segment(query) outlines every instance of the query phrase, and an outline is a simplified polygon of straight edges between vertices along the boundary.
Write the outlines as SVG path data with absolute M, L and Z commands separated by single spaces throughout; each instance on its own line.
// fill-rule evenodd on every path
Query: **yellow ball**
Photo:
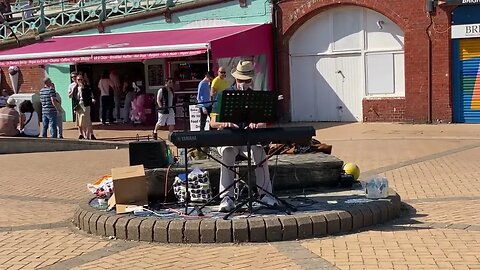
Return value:
M 356 181 L 359 178 L 360 174 L 360 170 L 358 166 L 356 164 L 352 163 L 345 163 L 343 167 L 343 169 L 346 175 L 347 174 L 352 175 Z

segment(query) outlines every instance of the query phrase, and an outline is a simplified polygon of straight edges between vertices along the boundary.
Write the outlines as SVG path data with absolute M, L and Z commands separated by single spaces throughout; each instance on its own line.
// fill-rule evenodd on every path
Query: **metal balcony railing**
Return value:
M 184 4 L 196 1 L 194 0 L 94 0 L 81 0 L 77 2 L 62 1 L 35 0 L 32 7 L 26 6 L 29 1 L 18 1 L 11 5 L 12 12 L 3 14 L 3 18 L 9 19 L 5 21 L 0 17 L 0 32 L 0 40 L 5 40 L 30 35 L 40 34 L 50 30 L 74 26 L 93 21 L 104 21 L 109 18 L 122 17 L 172 6 L 180 3 Z

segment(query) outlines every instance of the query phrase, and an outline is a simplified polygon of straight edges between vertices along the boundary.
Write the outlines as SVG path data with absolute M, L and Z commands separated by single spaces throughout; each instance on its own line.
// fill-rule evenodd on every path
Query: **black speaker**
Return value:
M 168 167 L 167 148 L 166 141 L 156 140 L 154 141 L 137 141 L 129 143 L 129 155 L 130 165 L 139 165 L 143 164 L 145 168 L 149 169 L 158 168 L 163 168 Z

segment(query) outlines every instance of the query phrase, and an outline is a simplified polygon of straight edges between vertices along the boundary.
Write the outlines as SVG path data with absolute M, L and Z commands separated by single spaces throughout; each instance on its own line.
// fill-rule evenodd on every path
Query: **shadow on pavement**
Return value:
M 282 126 L 288 127 L 301 126 L 313 126 L 315 130 L 332 128 L 335 127 L 353 124 L 358 123 L 356 122 L 291 122 L 289 123 L 281 123 L 277 125 Z
M 418 230 L 429 229 L 433 228 L 430 225 L 417 220 L 415 218 L 420 218 L 428 216 L 428 214 L 418 214 L 415 208 L 410 205 L 406 203 L 402 202 L 401 216 L 398 218 L 390 221 L 384 224 L 380 224 L 371 228 L 366 229 L 361 231 L 379 231 L 386 232 L 399 231 Z
M 94 130 L 102 130 L 117 131 L 121 131 L 126 130 L 124 131 L 147 130 L 153 130 L 153 126 L 151 125 L 135 124 L 135 125 L 130 123 L 128 124 L 118 123 L 120 124 L 114 124 L 104 125 L 100 123 L 97 123 L 93 125 Z

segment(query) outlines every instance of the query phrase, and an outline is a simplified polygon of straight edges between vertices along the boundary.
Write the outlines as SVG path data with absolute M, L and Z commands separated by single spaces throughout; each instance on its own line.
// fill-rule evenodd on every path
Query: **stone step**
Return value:
M 273 181 L 273 189 L 276 191 L 286 191 L 294 189 L 315 188 L 332 186 L 337 184 L 340 175 L 342 171 L 343 162 L 334 156 L 322 153 L 305 153 L 307 154 L 289 155 L 279 155 L 278 158 L 274 156 L 269 161 L 270 174 Z M 163 201 L 165 197 L 165 179 L 168 178 L 168 189 L 172 186 L 176 175 L 183 173 L 185 168 L 174 165 L 168 171 L 168 176 L 166 178 L 167 168 L 145 169 L 147 178 L 149 201 Z M 219 180 L 220 176 L 220 164 L 211 159 L 190 161 L 188 165 L 190 170 L 196 167 L 209 172 L 212 191 L 214 195 L 218 193 Z M 246 161 L 240 162 L 240 175 L 246 174 Z M 170 192 L 167 197 L 173 198 L 173 192 Z M 254 173 L 251 174 L 254 178 Z

